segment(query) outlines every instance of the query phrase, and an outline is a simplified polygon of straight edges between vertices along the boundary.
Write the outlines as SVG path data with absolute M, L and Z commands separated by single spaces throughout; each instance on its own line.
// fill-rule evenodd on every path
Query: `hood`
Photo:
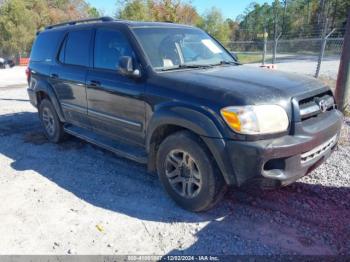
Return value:
M 289 105 L 292 98 L 298 96 L 320 89 L 320 91 L 325 88 L 323 84 L 311 77 L 258 68 L 247 66 L 220 66 L 208 69 L 172 71 L 161 73 L 162 76 L 167 83 L 172 83 L 172 88 L 176 89 L 176 92 L 181 91 L 192 95 L 198 98 L 208 99 L 220 101 L 221 106 L 236 105 L 270 104 L 269 103 L 285 105 L 287 102 Z

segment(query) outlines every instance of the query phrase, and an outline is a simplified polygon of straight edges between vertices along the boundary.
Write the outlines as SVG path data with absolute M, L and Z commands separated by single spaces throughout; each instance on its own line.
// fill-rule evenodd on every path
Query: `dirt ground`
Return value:
M 145 167 L 126 160 L 74 138 L 58 145 L 48 143 L 40 126 L 35 108 L 30 105 L 23 82 L 23 68 L 16 68 L 6 72 L 18 77 L 0 85 L 0 200 L 0 254 L 215 254 L 313 254 L 317 255 L 338 254 L 350 254 L 350 169 L 349 120 L 345 120 L 341 143 L 336 151 L 328 161 L 307 177 L 288 187 L 275 191 L 245 190 L 232 188 L 218 206 L 209 212 L 197 214 L 186 212 L 174 204 L 160 186 L 157 177 L 148 174 Z M 0 84 L 6 71 L 2 71 L 0 75 Z

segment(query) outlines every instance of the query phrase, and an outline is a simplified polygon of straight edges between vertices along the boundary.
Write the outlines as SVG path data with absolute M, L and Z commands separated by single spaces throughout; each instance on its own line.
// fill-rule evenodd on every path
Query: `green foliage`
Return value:
M 240 32 L 237 38 L 244 40 L 249 40 L 256 39 L 258 34 L 260 34 L 266 29 L 270 38 L 272 38 L 280 33 L 286 38 L 311 37 L 320 37 L 326 20 L 328 20 L 328 24 L 330 28 L 338 28 L 338 34 L 342 34 L 342 30 L 347 17 L 347 11 L 350 7 L 350 0 L 285 0 L 281 1 L 275 0 L 271 5 L 267 4 L 260 5 L 256 3 L 252 3 L 245 11 L 243 15 L 239 17 L 240 21 Z
M 100 16 L 100 15 L 97 9 L 92 7 L 83 0 L 5 0 L 3 4 L 0 7 L 0 56 L 28 55 L 37 31 L 41 30 L 47 25 L 75 19 Z
M 22 0 L 12 0 L 7 2 L 0 8 L 0 50 L 7 54 L 16 53 L 23 50 L 28 50 L 31 43 L 35 34 L 35 30 L 36 28 L 34 20 L 28 19 L 31 15 L 30 11 L 26 8 L 28 3 Z
M 171 22 L 187 24 L 196 24 L 199 17 L 194 7 L 190 4 L 186 2 L 179 0 L 119 0 L 117 3 L 119 7 L 117 13 L 116 18 L 137 21 L 150 21 Z
M 143 0 L 125 1 L 126 0 L 122 1 L 119 1 L 119 5 L 122 7 L 117 11 L 117 18 L 121 19 L 137 21 L 152 21 L 152 17 L 149 3 Z
M 101 16 L 100 12 L 96 9 L 98 8 L 93 7 L 89 7 L 87 12 L 89 17 L 93 18 L 97 18 Z
M 201 17 L 190 3 L 179 0 L 124 0 L 122 1 L 118 1 L 119 8 L 117 14 L 117 18 L 129 20 L 142 21 L 152 21 L 171 22 L 196 25 L 202 28 L 214 36 L 214 37 L 223 42 L 230 40 L 231 31 L 229 22 L 225 21 L 220 10 L 216 8 L 213 8 L 206 13 Z
M 270 4 L 259 4 L 252 2 L 236 20 L 224 19 L 219 9 L 215 8 L 210 9 L 200 16 L 189 0 L 118 0 L 116 17 L 128 20 L 173 22 L 199 26 L 222 42 L 241 40 L 256 40 L 266 30 L 270 39 L 280 34 L 285 38 L 312 37 L 319 37 L 326 20 L 331 28 L 338 28 L 335 34 L 342 36 L 347 14 L 350 7 L 350 0 L 275 0 Z M 42 29 L 48 25 L 70 20 L 101 16 L 100 12 L 95 8 L 89 5 L 86 0 L 0 0 L 0 48 L 0 55 L 11 55 L 29 51 L 35 36 L 35 32 Z M 235 6 L 234 0 L 231 7 Z
M 239 53 L 237 55 L 239 62 L 244 64 L 251 63 L 257 63 L 262 61 L 262 54 L 247 54 Z
M 198 26 L 210 34 L 218 40 L 223 43 L 224 43 L 230 40 L 229 38 L 230 34 L 230 29 L 228 21 L 225 21 L 220 10 L 216 8 L 213 7 L 212 9 L 205 14 L 204 15 L 201 20 L 198 24 Z

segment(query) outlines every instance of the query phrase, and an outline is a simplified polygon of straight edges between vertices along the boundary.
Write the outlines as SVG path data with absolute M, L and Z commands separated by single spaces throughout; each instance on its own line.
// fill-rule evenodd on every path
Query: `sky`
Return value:
M 197 11 L 201 14 L 213 6 L 220 8 L 225 18 L 230 18 L 235 19 L 239 15 L 243 13 L 246 7 L 252 2 L 256 2 L 260 4 L 267 2 L 271 4 L 272 0 L 191 0 L 192 4 L 196 7 Z M 93 6 L 104 11 L 106 15 L 110 16 L 114 15 L 117 7 L 116 4 L 117 0 L 87 0 Z

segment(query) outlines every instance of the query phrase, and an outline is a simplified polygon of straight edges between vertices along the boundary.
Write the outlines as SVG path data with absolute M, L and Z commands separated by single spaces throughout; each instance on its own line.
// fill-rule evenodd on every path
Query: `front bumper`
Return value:
M 263 187 L 272 187 L 288 185 L 310 172 L 322 163 L 328 158 L 335 147 L 337 143 L 342 123 L 342 114 L 337 110 L 331 110 L 315 118 L 293 124 L 292 134 L 274 139 L 254 141 L 227 141 L 226 146 L 227 152 L 230 156 L 230 160 L 235 177 L 237 186 L 252 182 L 257 182 Z

